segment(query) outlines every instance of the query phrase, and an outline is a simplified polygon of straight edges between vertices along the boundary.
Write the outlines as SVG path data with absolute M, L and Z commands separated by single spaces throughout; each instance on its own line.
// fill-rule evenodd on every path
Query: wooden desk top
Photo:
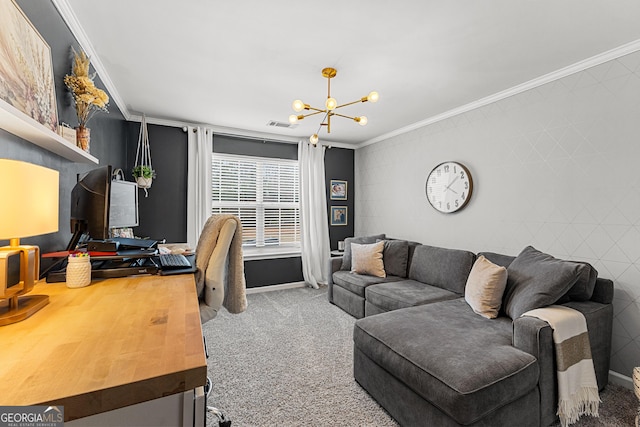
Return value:
M 14 324 L 0 327 L 0 405 L 64 405 L 65 422 L 75 419 L 189 390 L 206 384 L 207 368 L 194 280 L 192 275 L 144 276 L 96 280 L 86 288 L 70 289 L 63 283 L 38 283 L 30 294 L 46 294 L 50 296 L 50 303 L 30 318 Z

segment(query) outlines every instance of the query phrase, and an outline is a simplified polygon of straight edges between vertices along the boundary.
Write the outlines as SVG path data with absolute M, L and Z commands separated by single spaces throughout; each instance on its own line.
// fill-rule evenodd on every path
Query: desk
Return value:
M 50 304 L 28 319 L 0 328 L 0 405 L 63 405 L 65 421 L 88 417 L 86 421 L 110 414 L 117 414 L 121 407 L 130 412 L 138 403 L 148 419 L 150 415 L 144 405 L 165 399 L 161 406 L 167 407 L 166 397 L 176 396 L 175 408 L 167 408 L 183 425 L 194 419 L 192 402 L 187 402 L 188 396 L 200 395 L 203 413 L 195 416 L 196 420 L 204 416 L 204 400 L 201 387 L 206 384 L 207 370 L 198 305 L 193 275 L 142 276 L 92 281 L 92 286 L 70 290 L 64 283 L 48 284 L 40 281 L 31 293 L 50 295 Z M 116 419 L 102 418 L 107 425 Z M 78 420 L 79 425 L 93 424 Z M 125 418 L 134 424 L 132 420 L 129 413 Z

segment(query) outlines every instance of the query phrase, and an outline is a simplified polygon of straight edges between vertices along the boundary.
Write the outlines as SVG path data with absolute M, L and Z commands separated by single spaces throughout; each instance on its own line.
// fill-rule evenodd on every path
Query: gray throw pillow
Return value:
M 568 291 L 565 296 L 566 300 L 577 301 L 588 301 L 592 297 L 598 275 L 597 270 L 587 263 L 577 262 L 576 263 L 585 265 L 580 276 L 574 285 Z
M 556 303 L 576 282 L 587 265 L 557 259 L 552 256 L 539 251 L 529 245 L 519 254 L 507 268 L 508 276 L 503 302 L 504 312 L 514 320 L 530 310 L 547 306 Z
M 346 271 L 351 271 L 351 243 L 364 244 L 370 244 L 375 243 L 379 240 L 385 240 L 385 234 L 380 234 L 376 235 L 345 238 L 345 248 L 342 260 L 341 270 Z
M 383 261 L 386 274 L 405 278 L 407 275 L 407 268 L 409 249 L 409 245 L 408 241 L 402 240 L 384 240 Z

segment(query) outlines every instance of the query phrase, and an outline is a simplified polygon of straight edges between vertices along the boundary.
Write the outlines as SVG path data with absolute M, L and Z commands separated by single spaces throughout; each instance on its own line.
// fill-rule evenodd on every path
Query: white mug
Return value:
M 345 242 L 343 241 L 338 241 L 338 250 L 340 251 L 344 251 L 345 247 Z

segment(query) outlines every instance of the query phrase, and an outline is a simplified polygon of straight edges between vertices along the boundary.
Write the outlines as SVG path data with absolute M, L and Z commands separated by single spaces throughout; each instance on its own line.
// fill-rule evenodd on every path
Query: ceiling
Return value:
M 368 124 L 363 127 L 348 119 L 333 118 L 330 135 L 323 129 L 319 134 L 322 143 L 357 147 L 416 126 L 472 103 L 628 44 L 635 50 L 640 38 L 640 3 L 636 0 L 439 0 L 418 0 L 391 2 L 382 0 L 330 0 L 319 2 L 246 0 L 228 1 L 190 0 L 113 0 L 107 1 L 53 0 L 93 63 L 116 103 L 128 119 L 145 113 L 151 123 L 202 124 L 250 135 L 279 134 L 284 139 L 305 138 L 317 131 L 322 116 L 309 117 L 292 129 L 266 126 L 269 121 L 288 122 L 292 101 L 298 98 L 313 106 L 322 107 L 327 93 L 327 81 L 320 73 L 325 66 L 337 68 L 337 75 L 331 82 L 331 92 L 340 104 L 356 100 L 375 90 L 381 95 L 378 103 L 360 103 L 341 109 L 342 114 L 368 117 Z

